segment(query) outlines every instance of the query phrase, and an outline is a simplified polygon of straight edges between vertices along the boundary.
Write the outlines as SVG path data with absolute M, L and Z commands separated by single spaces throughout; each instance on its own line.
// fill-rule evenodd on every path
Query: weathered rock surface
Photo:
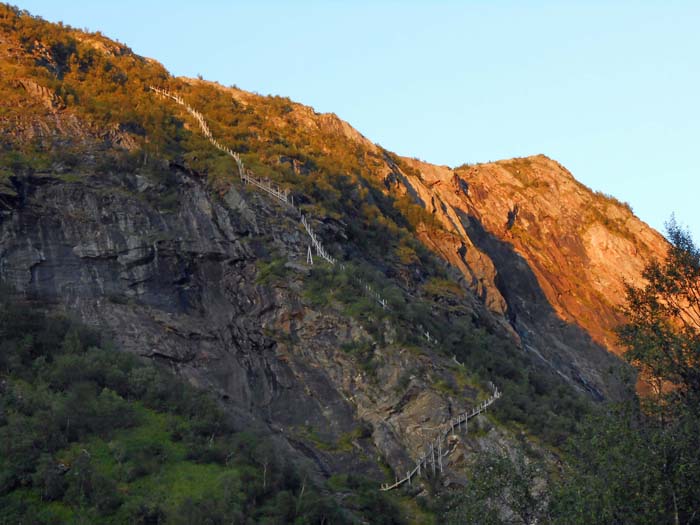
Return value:
M 331 308 L 317 311 L 300 299 L 306 244 L 296 216 L 264 197 L 232 188 L 224 198 L 214 197 L 202 182 L 172 167 L 178 180 L 176 208 L 159 200 L 164 188 L 140 175 L 86 177 L 69 182 L 49 176 L 15 177 L 12 181 L 17 196 L 0 217 L 0 279 L 32 297 L 49 302 L 108 332 L 119 348 L 159 361 L 199 386 L 215 393 L 240 427 L 266 429 L 278 435 L 286 445 L 312 461 L 321 474 L 358 469 L 379 479 L 383 477 L 376 464 L 379 456 L 401 472 L 410 466 L 426 442 L 449 418 L 467 409 L 476 392 L 465 391 L 458 401 L 430 387 L 457 365 L 446 358 L 374 345 L 375 373 L 363 369 L 341 347 L 356 340 L 373 341 L 359 324 Z M 256 283 L 259 260 L 274 251 L 287 257 L 288 277 L 269 286 Z
M 0 34 L 0 59 L 12 70 L 19 62 L 42 68 L 39 76 L 0 77 L 9 97 L 0 101 L 0 147 L 7 152 L 32 142 L 53 153 L 80 152 L 80 173 L 72 173 L 69 160 L 54 154 L 51 167 L 0 169 L 0 278 L 25 294 L 56 306 L 105 331 L 119 348 L 157 361 L 217 395 L 237 425 L 275 433 L 281 445 L 312 462 L 320 474 L 358 471 L 383 479 L 379 460 L 404 473 L 450 418 L 466 410 L 478 394 L 476 387 L 455 383 L 455 376 L 467 374 L 458 364 L 430 348 L 405 348 L 395 343 L 397 331 L 416 328 L 384 326 L 383 345 L 337 305 L 313 307 L 303 294 L 307 240 L 296 216 L 276 203 L 227 179 L 219 196 L 202 178 L 183 168 L 189 150 L 164 169 L 168 183 L 139 170 L 146 162 L 150 137 L 137 124 L 120 121 L 101 128 L 64 93 L 39 81 L 48 74 L 57 79 L 67 70 L 48 46 L 36 41 L 28 52 L 17 40 Z M 262 169 L 287 166 L 300 178 L 312 174 L 317 153 L 332 165 L 352 155 L 387 196 L 408 196 L 437 220 L 417 227 L 416 236 L 463 278 L 465 295 L 456 300 L 482 328 L 512 342 L 593 399 L 622 397 L 622 383 L 609 374 L 620 368 L 612 331 L 618 321 L 623 279 L 637 284 L 645 262 L 664 253 L 666 242 L 622 205 L 582 187 L 560 164 L 541 156 L 454 169 L 396 157 L 371 142 L 334 114 L 319 114 L 308 107 L 192 79 L 171 79 L 181 87 L 196 86 L 225 93 L 228 106 L 217 113 L 247 119 L 244 133 L 235 136 L 245 148 L 255 138 Z M 467 461 L 468 453 L 498 446 L 508 451 L 514 446 L 506 430 L 490 427 L 480 418 L 484 433 L 466 439 L 450 438 L 453 462 Z M 134 64 L 153 63 L 132 54 L 124 45 L 76 32 L 77 39 L 107 58 L 128 55 Z M 138 150 L 142 157 L 127 170 L 103 165 L 111 150 Z M 286 260 L 284 278 L 259 283 L 261 263 L 274 256 Z M 320 223 L 324 239 L 347 240 L 344 217 L 333 216 Z M 372 367 L 364 367 L 346 349 L 359 341 L 369 346 Z M 303 144 L 314 144 L 314 155 L 296 155 Z M 199 129 L 185 118 L 178 123 L 196 135 Z M 165 82 L 169 75 L 161 68 L 150 78 Z M 101 160 L 100 175 L 86 175 Z M 295 147 L 274 149 L 288 140 Z M 364 186 L 356 194 L 371 195 Z
M 407 195 L 436 218 L 441 227 L 422 227 L 416 232 L 422 243 L 462 273 L 465 282 L 489 310 L 511 327 L 511 335 L 523 348 L 575 386 L 597 399 L 622 395 L 618 381 L 608 374 L 619 362 L 607 353 L 620 354 L 613 329 L 623 321 L 619 308 L 624 298 L 624 282 L 640 284 L 642 269 L 650 259 L 663 257 L 668 244 L 660 234 L 638 219 L 626 205 L 583 186 L 560 164 L 542 155 L 457 168 L 433 165 L 414 159 L 392 157 L 346 124 L 338 126 L 335 115 L 316 114 L 310 107 L 290 103 L 290 113 L 295 124 L 309 133 L 325 133 L 330 141 L 346 140 L 375 161 L 374 174 L 389 195 Z M 228 93 L 237 101 L 252 107 L 263 99 L 257 95 L 209 84 Z M 282 133 L 289 123 L 280 120 L 268 122 Z
M 413 173 L 401 173 L 393 190 L 407 193 L 439 219 L 442 229 L 424 230 L 419 234 L 424 243 L 462 272 L 470 285 L 492 311 L 506 315 L 526 350 L 533 353 L 575 385 L 599 399 L 619 395 L 614 382 L 605 372 L 613 361 L 605 352 L 620 353 L 613 329 L 624 320 L 618 310 L 624 299 L 624 282 L 640 285 L 642 268 L 650 259 L 663 257 L 667 244 L 662 236 L 635 217 L 628 207 L 606 196 L 594 193 L 579 183 L 558 163 L 542 155 L 456 169 L 432 165 L 412 159 L 403 159 Z

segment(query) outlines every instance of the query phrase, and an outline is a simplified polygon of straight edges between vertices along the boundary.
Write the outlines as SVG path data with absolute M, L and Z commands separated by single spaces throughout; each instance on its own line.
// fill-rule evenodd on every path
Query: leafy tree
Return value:
M 670 392 L 675 396 L 688 397 L 696 401 L 700 395 L 700 251 L 694 243 L 690 233 L 682 229 L 673 219 L 666 225 L 671 246 L 664 262 L 654 261 L 647 266 L 643 274 L 648 284 L 639 289 L 627 284 L 627 295 L 628 305 L 625 310 L 630 321 L 620 330 L 620 339 L 628 349 L 624 356 L 640 370 L 643 379 L 649 383 L 658 397 Z
M 551 510 L 556 523 L 645 524 L 687 524 L 700 522 L 700 455 L 697 444 L 700 427 L 699 411 L 700 375 L 700 253 L 691 236 L 672 219 L 667 225 L 670 248 L 664 261 L 652 261 L 642 273 L 647 282 L 641 289 L 627 285 L 627 313 L 629 322 L 620 329 L 620 339 L 627 347 L 626 358 L 639 369 L 643 377 L 652 387 L 652 396 L 589 418 L 570 445 L 571 459 L 562 479 L 553 490 Z
M 454 497 L 444 518 L 446 524 L 479 523 L 485 525 L 497 525 L 501 524 L 526 525 L 542 523 L 546 516 L 547 507 L 544 492 L 546 472 L 541 462 L 521 454 L 514 458 L 498 453 L 489 453 L 480 457 L 471 468 L 466 491 Z
M 505 456 L 488 456 L 478 461 L 471 472 L 466 491 L 453 496 L 443 520 L 449 523 L 551 523 L 572 525 L 689 524 L 700 522 L 700 454 L 697 444 L 700 433 L 700 275 L 700 252 L 689 234 L 671 220 L 667 226 L 670 248 L 664 261 L 652 261 L 643 272 L 646 283 L 642 288 L 627 286 L 627 323 L 619 331 L 621 340 L 627 347 L 626 357 L 652 386 L 652 395 L 618 406 L 604 407 L 586 417 L 574 435 L 565 444 L 565 460 L 556 476 L 546 476 L 540 465 L 517 458 L 513 460 Z M 523 402 L 531 403 L 531 395 L 522 391 Z M 511 403 L 520 403 L 518 397 L 511 396 Z M 541 423 L 549 427 L 552 422 L 545 419 Z

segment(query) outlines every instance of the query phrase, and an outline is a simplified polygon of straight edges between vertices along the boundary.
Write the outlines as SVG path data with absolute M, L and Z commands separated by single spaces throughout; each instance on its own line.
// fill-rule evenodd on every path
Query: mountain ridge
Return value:
M 215 397 L 236 426 L 274 433 L 325 478 L 360 468 L 379 485 L 385 464 L 396 473 L 411 471 L 424 448 L 451 419 L 479 402 L 493 380 L 502 392 L 492 417 L 479 416 L 474 425 L 483 432 L 454 439 L 445 484 L 461 484 L 471 456 L 494 447 L 515 451 L 519 439 L 559 446 L 595 401 L 629 397 L 629 368 L 608 351 L 619 298 L 618 278 L 636 279 L 645 259 L 663 254 L 664 239 L 632 217 L 623 205 L 589 192 L 557 163 L 541 156 L 450 169 L 396 155 L 373 143 L 333 114 L 322 114 L 282 97 L 264 97 L 200 80 L 171 77 L 160 64 L 91 37 L 5 9 L 0 12 L 0 130 L 0 279 L 26 296 L 68 312 L 112 337 L 116 347 L 168 368 Z M 229 156 L 214 150 L 191 115 L 150 91 L 151 85 L 169 89 L 205 116 L 215 138 L 235 151 L 256 176 L 289 189 L 298 209 L 290 210 L 242 183 Z M 309 242 L 296 210 L 301 210 L 342 269 L 307 260 Z M 391 306 L 383 310 L 356 283 L 369 283 Z M 639 255 L 642 262 L 624 265 L 626 258 Z
M 597 297 L 583 297 L 602 308 L 602 315 L 590 316 L 583 320 L 582 327 L 599 343 L 618 355 L 621 351 L 617 344 L 614 329 L 622 320 L 618 310 L 624 295 L 623 281 L 639 286 L 644 263 L 652 258 L 662 259 L 669 244 L 659 233 L 635 216 L 627 204 L 607 195 L 592 190 L 576 179 L 573 174 L 556 161 L 542 154 L 527 156 L 452 168 L 445 165 L 436 165 L 413 158 L 396 156 L 406 165 L 417 170 L 420 175 L 402 173 L 400 179 L 408 195 L 425 207 L 429 207 L 416 189 L 416 183 L 421 185 L 422 193 L 435 194 L 434 188 L 450 187 L 445 192 L 464 193 L 461 211 L 474 213 L 481 223 L 485 217 L 490 232 L 500 238 L 515 241 L 515 250 L 535 267 L 539 283 L 557 314 L 565 320 L 579 319 L 583 312 L 581 306 L 560 299 L 571 293 L 571 288 L 554 282 L 552 272 L 542 268 L 544 261 L 537 259 L 518 235 L 513 235 L 508 226 L 509 213 L 523 204 L 523 214 L 529 214 L 526 204 L 517 202 L 517 198 L 526 199 L 524 194 L 506 194 L 499 197 L 499 214 L 503 218 L 503 228 L 499 228 L 498 221 L 474 204 L 464 187 L 458 186 L 471 183 L 476 185 L 477 197 L 485 198 L 489 191 L 486 184 L 480 183 L 475 175 L 481 169 L 491 176 L 496 168 L 506 167 L 520 175 L 519 166 L 523 168 L 522 178 L 529 179 L 524 182 L 506 169 L 498 170 L 501 174 L 505 171 L 511 180 L 497 182 L 502 186 L 509 185 L 526 189 L 531 185 L 557 188 L 560 193 L 565 189 L 570 197 L 587 201 L 596 217 L 588 232 L 583 257 L 592 265 L 600 267 L 600 275 L 587 276 L 587 285 L 595 290 Z M 495 268 L 484 261 L 483 255 L 477 250 L 476 271 L 469 269 L 470 264 L 451 253 L 443 253 L 443 257 L 460 269 L 466 278 L 476 283 L 475 289 L 496 311 L 505 312 L 504 301 L 495 283 Z M 332 113 L 317 113 L 311 107 L 295 103 L 292 107 L 306 117 L 296 121 L 322 130 L 324 121 L 339 122 L 336 127 L 324 131 L 338 134 L 373 151 L 378 147 L 349 124 Z M 474 249 L 474 244 L 455 214 L 453 205 L 451 215 L 444 222 Z M 234 88 L 226 88 L 215 83 L 208 83 L 214 88 L 232 92 L 237 99 L 260 99 L 266 97 Z M 377 175 L 386 182 L 392 168 L 400 170 L 394 163 L 388 162 Z M 549 214 L 544 214 L 543 220 L 550 220 L 558 214 L 551 211 L 553 197 L 544 207 L 550 206 Z M 621 249 L 624 253 L 616 253 L 608 262 L 603 251 Z M 427 232 L 422 241 L 440 251 Z M 630 236 L 635 240 L 639 237 L 639 246 L 624 243 Z M 504 199 L 512 199 L 509 209 L 504 210 Z M 579 214 L 586 215 L 581 202 L 577 202 Z M 437 206 L 433 205 L 431 213 L 439 213 Z M 570 182 L 559 185 L 557 179 Z M 555 258 L 560 262 L 564 259 L 558 254 Z M 485 287 L 484 279 L 491 282 Z M 616 273 L 612 268 L 623 270 Z

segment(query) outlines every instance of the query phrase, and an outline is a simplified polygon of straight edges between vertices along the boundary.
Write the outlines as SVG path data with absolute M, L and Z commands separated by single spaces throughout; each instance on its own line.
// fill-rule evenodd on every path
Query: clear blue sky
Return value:
M 335 112 L 372 140 L 398 153 L 449 166 L 543 153 L 561 162 L 584 184 L 629 202 L 640 217 L 659 230 L 672 212 L 700 239 L 700 171 L 697 157 L 700 152 L 700 2 L 694 1 L 467 2 L 329 1 L 289 2 L 179 1 L 14 0 L 22 7 L 49 20 L 96 30 L 131 46 L 137 53 L 158 59 L 175 75 L 197 76 L 265 94 L 282 94 L 324 112 Z

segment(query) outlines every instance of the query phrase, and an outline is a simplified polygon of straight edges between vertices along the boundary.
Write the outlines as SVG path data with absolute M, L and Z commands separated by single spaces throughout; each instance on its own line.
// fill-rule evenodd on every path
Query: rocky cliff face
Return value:
M 617 322 L 623 279 L 636 282 L 646 259 L 663 254 L 666 242 L 621 205 L 589 191 L 553 160 L 537 157 L 451 169 L 391 155 L 338 118 L 282 99 L 264 97 L 196 80 L 170 78 L 159 65 L 105 39 L 70 31 L 70 38 L 54 27 L 52 42 L 22 38 L 9 29 L 0 35 L 2 161 L 0 168 L 0 280 L 40 302 L 64 310 L 105 331 L 119 349 L 154 359 L 216 394 L 237 424 L 276 433 L 289 449 L 311 460 L 323 475 L 358 468 L 381 479 L 381 461 L 403 473 L 444 424 L 476 402 L 486 378 L 513 385 L 503 396 L 518 409 L 502 412 L 503 419 L 543 428 L 552 414 L 532 415 L 529 398 L 545 397 L 562 384 L 595 400 L 625 396 L 611 331 Z M 260 176 L 276 177 L 294 193 L 335 255 L 377 276 L 414 317 L 376 315 L 367 303 L 349 306 L 337 298 L 322 304 L 309 298 L 308 283 L 316 278 L 306 260 L 308 240 L 296 213 L 237 181 L 229 158 L 220 159 L 185 114 L 146 91 L 151 82 L 170 83 L 203 112 L 216 136 L 238 148 Z M 455 465 L 476 449 L 513 445 L 512 431 L 480 419 L 484 434 L 451 443 Z M 438 343 L 426 342 L 415 318 L 436 322 Z M 533 370 L 545 370 L 556 378 L 553 385 L 526 383 Z M 465 358 L 483 354 L 485 363 L 472 361 L 470 370 L 456 360 L 457 353 Z M 415 206 L 405 213 L 396 203 L 403 199 Z
M 242 193 L 233 188 L 221 198 L 212 195 L 204 183 L 173 167 L 172 176 L 178 181 L 176 206 L 154 197 L 168 190 L 139 175 L 87 177 L 78 181 L 46 176 L 12 178 L 16 196 L 0 215 L 0 278 L 36 300 L 62 307 L 91 325 L 102 327 L 119 348 L 156 360 L 188 378 L 192 383 L 215 393 L 241 428 L 257 428 L 280 435 L 291 449 L 313 460 L 319 472 L 328 475 L 357 468 L 379 479 L 378 456 L 400 472 L 409 467 L 414 457 L 446 421 L 468 408 L 478 392 L 472 385 L 453 383 L 463 372 L 454 361 L 429 350 L 398 349 L 392 342 L 397 328 L 386 324 L 381 344 L 359 324 L 333 307 L 316 309 L 303 299 L 303 280 L 310 269 L 303 264 L 306 246 L 296 214 L 254 193 Z M 288 261 L 284 279 L 264 284 L 257 282 L 260 261 L 274 252 Z M 365 340 L 372 355 L 373 369 L 364 368 L 343 347 Z M 455 447 L 456 460 L 465 455 L 463 446 Z M 434 384 L 451 384 L 450 390 L 435 390 Z M 469 446 L 484 446 L 482 436 Z M 494 437 L 508 441 L 493 427 Z
M 600 371 L 605 360 L 601 350 L 620 354 L 614 330 L 624 319 L 618 310 L 624 300 L 624 282 L 639 286 L 643 267 L 650 259 L 664 257 L 667 243 L 660 234 L 636 218 L 628 206 L 602 194 L 597 194 L 576 181 L 572 175 L 557 162 L 541 155 L 451 169 L 404 158 L 406 164 L 416 171 L 401 178 L 401 189 L 413 195 L 438 217 L 446 232 L 423 232 L 422 239 L 461 270 L 492 311 L 505 314 L 521 338 L 524 348 L 549 362 L 556 361 L 556 368 L 568 368 L 567 375 L 598 396 L 602 394 L 600 385 L 610 382 Z
M 623 321 L 618 309 L 624 299 L 624 282 L 639 286 L 643 268 L 650 259 L 663 257 L 667 248 L 666 239 L 635 216 L 629 206 L 601 193 L 595 193 L 577 181 L 561 164 L 542 155 L 460 167 L 456 169 L 389 155 L 334 115 L 315 114 L 310 108 L 295 104 L 290 106 L 291 122 L 310 133 L 320 133 L 330 144 L 339 139 L 353 144 L 368 157 L 378 157 L 372 173 L 383 185 L 389 195 L 406 195 L 436 218 L 440 227 L 422 225 L 416 234 L 425 245 L 462 273 L 467 284 L 493 313 L 505 316 L 517 333 L 537 355 L 548 347 L 569 348 L 563 361 L 571 361 L 575 378 L 580 375 L 575 363 L 587 357 L 576 348 L 583 344 L 598 357 L 600 349 L 617 354 L 621 352 L 613 329 Z M 261 97 L 234 89 L 226 91 L 235 99 L 250 105 L 260 102 Z M 557 332 L 564 328 L 562 333 L 533 345 L 532 334 Z M 270 123 L 282 130 L 290 124 L 281 120 Z M 590 372 L 600 367 L 594 363 L 582 366 Z M 598 376 L 595 382 L 601 385 L 606 381 Z

